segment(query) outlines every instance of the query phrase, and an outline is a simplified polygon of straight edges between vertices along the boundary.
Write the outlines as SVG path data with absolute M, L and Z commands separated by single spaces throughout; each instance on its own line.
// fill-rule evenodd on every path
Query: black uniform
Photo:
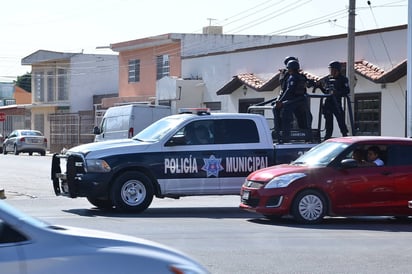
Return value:
M 307 104 L 305 95 L 306 93 L 306 78 L 299 73 L 292 73 L 287 77 L 285 90 L 281 93 L 277 101 L 277 104 L 274 111 L 275 123 L 276 126 L 280 126 L 283 132 L 282 137 L 283 142 L 288 142 L 290 138 L 290 132 L 291 124 L 293 120 L 293 115 L 298 108 L 302 107 L 302 104 Z
M 307 98 L 305 98 L 305 101 L 303 101 L 295 108 L 294 113 L 295 116 L 297 121 L 298 127 L 300 129 L 310 129 L 311 127 L 312 120 L 312 116 L 310 112 L 309 104 Z M 285 92 L 287 88 L 287 81 L 290 75 L 287 71 L 283 71 L 285 72 L 282 72 L 279 79 L 282 92 L 279 97 L 280 99 L 282 96 L 283 92 Z M 275 117 L 275 128 L 280 130 L 281 126 L 281 121 L 279 118 L 277 121 Z M 278 111 L 277 116 L 281 117 L 280 116 L 280 109 L 275 108 L 274 111 Z M 298 74 L 304 78 L 304 79 L 305 84 L 307 80 L 306 78 L 303 74 Z M 304 95 L 306 96 L 306 87 Z M 276 113 L 274 116 L 276 117 Z M 302 78 L 299 79 L 303 80 Z
M 325 120 L 325 129 L 326 127 L 325 139 L 328 139 L 332 137 L 333 129 L 333 115 L 335 116 L 339 126 L 342 136 L 347 136 L 348 132 L 348 129 L 345 123 L 344 111 L 342 107 L 342 97 L 346 96 L 350 91 L 349 87 L 348 78 L 340 74 L 336 77 L 329 76 L 327 79 L 324 87 L 321 87 L 322 92 L 326 94 L 331 94 L 331 96 L 326 98 L 323 107 L 323 113 Z

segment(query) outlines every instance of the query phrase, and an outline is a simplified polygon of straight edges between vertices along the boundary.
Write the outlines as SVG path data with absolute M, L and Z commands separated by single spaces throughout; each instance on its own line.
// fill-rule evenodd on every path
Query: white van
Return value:
M 93 132 L 95 135 L 95 142 L 117 139 L 130 138 L 149 125 L 163 117 L 171 115 L 171 108 L 167 106 L 153 105 L 134 104 L 132 105 L 127 105 L 111 107 L 106 111 L 99 127 L 95 127 Z

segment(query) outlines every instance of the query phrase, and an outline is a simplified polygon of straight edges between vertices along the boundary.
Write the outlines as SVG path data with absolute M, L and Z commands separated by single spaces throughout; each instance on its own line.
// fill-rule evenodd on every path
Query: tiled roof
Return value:
M 252 73 L 242 73 L 232 77 L 234 78 L 223 87 L 217 91 L 217 95 L 226 95 L 232 93 L 243 85 L 251 88 L 258 92 L 267 91 L 272 91 L 280 85 L 279 78 L 280 73 L 278 72 L 266 81 L 256 76 Z M 356 73 L 376 83 L 389 83 L 394 82 L 406 75 L 406 69 L 407 67 L 406 60 L 402 62 L 390 70 L 386 72 L 378 67 L 369 62 L 364 60 L 360 61 L 356 61 L 354 65 Z M 314 75 L 306 71 L 301 71 L 308 79 L 318 81 L 327 77 L 327 75 L 323 76 Z M 347 64 L 342 63 L 343 67 Z
M 280 84 L 279 80 L 280 72 L 274 74 L 271 78 L 265 81 L 256 76 L 252 73 L 244 73 L 233 76 L 233 79 L 223 87 L 217 91 L 217 95 L 223 95 L 230 94 L 239 88 L 244 85 L 253 89 L 258 92 L 268 91 L 272 91 L 277 88 Z M 317 81 L 327 76 L 321 77 L 317 76 L 305 71 L 301 71 L 308 79 Z
M 251 73 L 243 73 L 232 77 L 234 78 L 223 87 L 217 91 L 217 95 L 223 95 L 231 93 L 240 87 L 244 85 L 249 87 L 259 92 L 264 91 L 271 91 L 280 85 L 279 80 L 279 73 L 276 74 L 266 81 L 265 81 Z
M 405 60 L 394 67 L 390 70 L 385 72 L 384 70 L 373 64 L 367 61 L 363 60 L 361 61 L 355 62 L 355 71 L 359 74 L 373 82 L 378 83 L 389 83 L 394 82 L 406 75 L 407 61 Z

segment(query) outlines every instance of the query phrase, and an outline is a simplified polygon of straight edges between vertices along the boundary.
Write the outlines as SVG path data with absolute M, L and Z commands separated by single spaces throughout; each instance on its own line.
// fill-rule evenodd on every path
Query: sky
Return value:
M 112 54 L 117 54 L 107 48 L 110 44 L 169 33 L 201 33 L 203 27 L 210 25 L 223 26 L 223 34 L 278 35 L 299 35 L 328 36 L 347 32 L 349 0 L 206 0 L 202 1 L 188 0 L 75 0 L 68 1 L 50 0 L 18 0 L 8 1 L 2 0 L 0 4 L 0 82 L 10 82 L 31 70 L 31 66 L 21 66 L 21 59 L 41 49 L 62 52 L 74 52 Z M 356 0 L 356 19 L 355 30 L 359 31 L 408 24 L 408 0 Z

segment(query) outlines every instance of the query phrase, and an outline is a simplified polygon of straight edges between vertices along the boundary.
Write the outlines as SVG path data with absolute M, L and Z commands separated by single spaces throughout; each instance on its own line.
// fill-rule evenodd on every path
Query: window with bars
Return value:
M 57 79 L 58 82 L 57 89 L 58 100 L 67 100 L 69 99 L 68 90 L 68 76 L 67 69 L 58 69 L 57 72 L 58 72 Z
M 357 135 L 380 136 L 381 134 L 381 93 L 365 93 L 361 94 L 355 94 L 354 114 L 355 122 L 355 126 L 357 130 Z
M 128 81 L 129 83 L 138 82 L 140 81 L 140 60 L 136 59 L 134 59 L 128 61 Z
M 35 114 L 34 117 L 34 129 L 37 130 L 38 130 L 44 133 L 44 116 L 45 118 L 44 114 Z
M 34 102 L 44 102 L 44 92 L 45 88 L 44 77 L 44 72 L 36 72 L 35 75 L 35 85 L 34 94 L 33 98 Z
M 55 76 L 53 72 L 54 71 L 51 71 L 47 72 L 47 101 L 49 102 L 53 102 L 55 99 L 55 93 L 54 95 L 55 87 Z
M 52 102 L 58 101 L 68 100 L 69 96 L 68 93 L 68 76 L 67 69 L 54 69 L 52 70 L 38 70 L 33 73 L 34 77 L 34 86 L 33 102 L 39 103 L 48 102 Z
M 169 59 L 169 55 L 159 55 L 161 56 L 157 56 L 157 75 L 156 79 L 158 80 L 166 76 L 169 76 L 170 72 L 170 66 Z

